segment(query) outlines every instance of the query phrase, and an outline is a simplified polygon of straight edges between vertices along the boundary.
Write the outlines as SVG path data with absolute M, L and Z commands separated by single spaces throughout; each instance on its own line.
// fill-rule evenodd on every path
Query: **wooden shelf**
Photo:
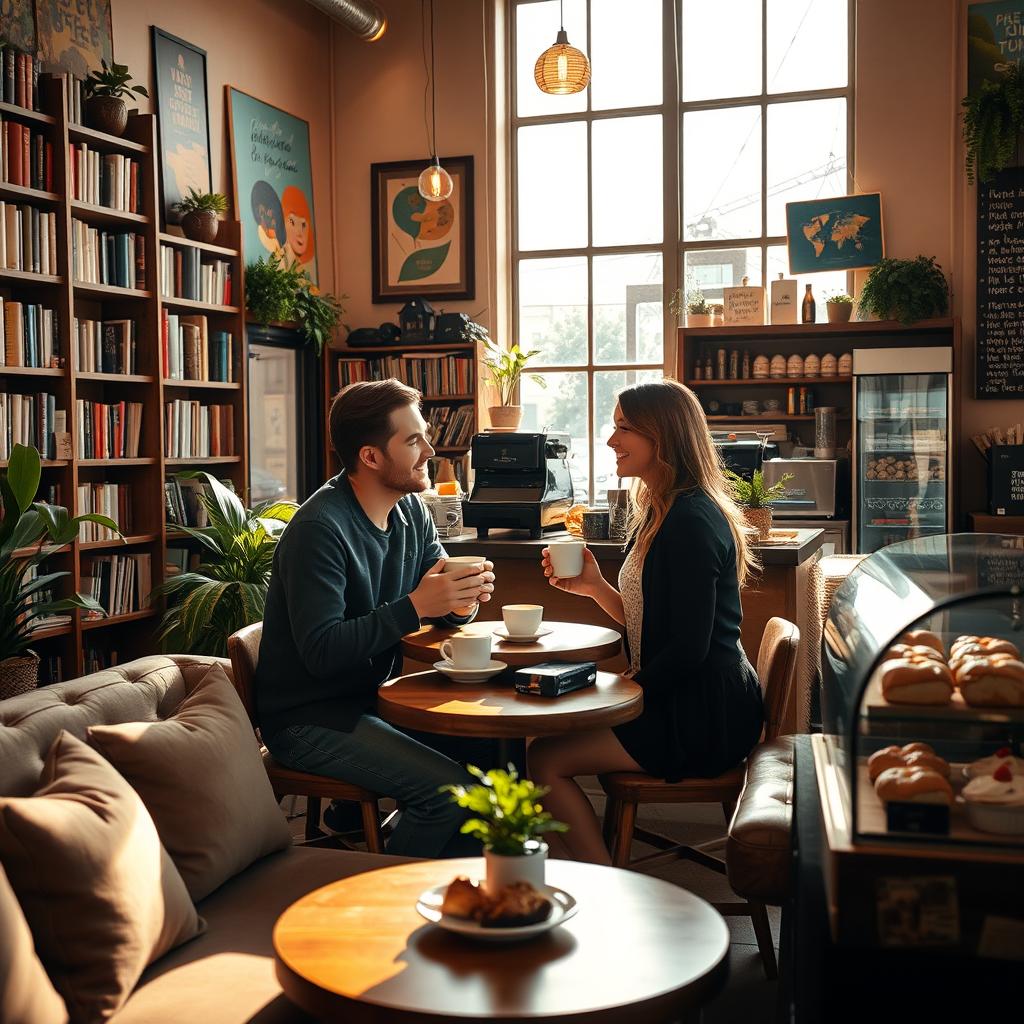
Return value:
M 240 307 L 205 303 L 182 298 L 163 296 L 160 301 L 166 306 L 174 307 L 202 312 L 230 314 L 235 315 L 241 312 Z
M 8 182 L 0 181 L 0 199 L 18 201 L 25 201 L 34 203 L 59 204 L 62 200 L 60 194 L 17 185 Z
M 228 464 L 239 463 L 242 457 L 238 455 L 232 455 L 230 456 L 218 456 L 178 458 L 164 458 L 165 465 L 172 466 L 185 466 L 195 464 Z
M 107 224 L 132 226 L 137 225 L 145 225 L 150 223 L 150 219 L 144 215 L 93 204 L 72 200 L 70 204 L 72 214 L 90 222 L 99 222 Z
M 686 384 L 691 388 L 745 386 L 774 386 L 783 387 L 789 385 L 802 385 L 839 384 L 849 385 L 853 381 L 853 376 L 834 376 L 830 377 L 764 378 L 726 379 L 711 379 L 687 380 Z
M 151 543 L 160 539 L 160 534 L 137 534 L 133 535 L 127 535 L 122 539 L 111 539 L 83 542 L 78 543 L 81 549 L 90 551 L 108 549 L 117 549 L 129 546 Z
M 42 368 L 10 366 L 0 366 L 0 375 L 38 377 L 64 377 L 66 370 L 59 368 Z
M 717 414 L 713 415 L 707 415 L 706 419 L 709 423 L 716 422 L 754 424 L 758 423 L 767 424 L 786 422 L 813 422 L 815 418 L 813 414 L 809 415 L 792 415 L 767 413 L 759 416 L 747 416 L 741 415 L 733 416 Z M 838 413 L 837 420 L 850 420 L 850 414 Z
M 76 371 L 75 376 L 77 380 L 132 384 L 151 384 L 155 381 L 155 377 L 151 375 L 125 374 Z
M 57 460 L 41 459 L 40 464 L 42 468 L 59 468 L 69 466 L 69 460 Z M 0 468 L 6 468 L 8 465 L 8 460 L 0 460 Z
M 0 102 L 0 115 L 11 116 L 39 124 L 50 125 L 56 124 L 57 119 L 50 115 L 5 102 Z
M 953 318 L 935 318 L 920 321 L 908 326 L 895 321 L 859 321 L 836 324 L 825 323 L 807 324 L 740 326 L 719 326 L 704 328 L 679 328 L 679 334 L 689 342 L 713 340 L 717 338 L 730 339 L 766 340 L 811 338 L 815 337 L 834 338 L 838 335 L 844 335 L 859 336 L 875 334 L 905 336 L 909 333 L 920 333 L 946 331 L 952 333 L 954 325 Z
M 238 382 L 204 381 L 199 380 L 163 378 L 162 383 L 165 388 L 178 388 L 212 390 L 240 390 L 242 385 Z
M 151 147 L 122 137 L 115 136 L 77 124 L 68 124 L 68 137 L 73 142 L 80 142 L 97 148 L 132 153 L 147 154 L 151 153 Z
M 193 241 L 183 237 L 165 232 L 159 232 L 158 240 L 163 243 L 196 249 L 213 254 L 217 254 L 232 258 L 238 258 L 238 250 L 214 244 Z
M 158 613 L 156 609 L 150 608 L 139 611 L 115 616 L 111 616 L 95 619 L 83 619 L 81 625 L 82 631 L 88 631 L 154 618 Z
M 0 269 L 0 284 L 7 282 L 14 284 L 26 286 L 45 286 L 60 285 L 64 283 L 64 279 L 59 276 L 7 269 Z
M 35 554 L 39 545 L 33 545 L 28 547 L 22 547 L 14 550 L 11 554 L 11 558 L 18 558 L 27 557 Z M 52 557 L 70 551 L 70 545 L 65 545 L 57 546 L 44 557 Z
M 78 465 L 85 468 L 100 467 L 134 467 L 156 465 L 157 459 L 150 457 L 141 457 L 137 458 L 86 459 L 78 459 Z
M 152 298 L 152 292 L 148 290 L 135 289 L 103 284 L 90 283 L 74 281 L 74 289 L 76 294 L 87 296 L 91 295 L 100 298 L 121 298 L 144 299 Z
M 63 624 L 40 628 L 32 630 L 31 635 L 33 643 L 56 637 L 70 635 L 72 628 L 71 623 L 65 623 Z
M 353 358 L 358 359 L 367 354 L 386 355 L 402 355 L 417 352 L 473 351 L 477 345 L 473 342 L 456 342 L 446 343 L 442 342 L 410 344 L 406 345 L 399 342 L 393 345 L 363 346 L 356 348 L 339 350 L 335 349 L 331 350 L 333 356 L 346 359 Z

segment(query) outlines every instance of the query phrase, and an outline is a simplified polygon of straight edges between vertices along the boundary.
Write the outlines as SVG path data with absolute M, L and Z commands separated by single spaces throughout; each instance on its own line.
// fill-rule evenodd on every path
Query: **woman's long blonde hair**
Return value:
M 630 494 L 632 509 L 630 536 L 641 558 L 645 556 L 676 497 L 682 491 L 699 488 L 716 504 L 727 520 L 736 547 L 736 567 L 739 584 L 743 586 L 750 572 L 758 567 L 757 557 L 746 540 L 747 525 L 728 485 L 720 455 L 712 441 L 704 412 L 694 392 L 678 381 L 667 379 L 662 381 L 634 385 L 619 392 L 617 397 L 620 410 L 632 429 L 652 441 L 654 448 L 654 467 L 647 473 L 648 481 L 635 480 Z

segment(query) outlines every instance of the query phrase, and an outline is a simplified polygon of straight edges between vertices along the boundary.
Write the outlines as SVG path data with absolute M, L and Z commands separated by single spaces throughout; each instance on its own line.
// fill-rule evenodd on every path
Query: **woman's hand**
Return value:
M 600 587 L 605 582 L 596 559 L 591 550 L 585 546 L 583 550 L 583 568 L 581 574 L 575 577 L 560 578 L 554 575 L 550 560 L 549 549 L 545 547 L 542 552 L 542 565 L 544 573 L 551 585 L 572 594 L 594 598 Z

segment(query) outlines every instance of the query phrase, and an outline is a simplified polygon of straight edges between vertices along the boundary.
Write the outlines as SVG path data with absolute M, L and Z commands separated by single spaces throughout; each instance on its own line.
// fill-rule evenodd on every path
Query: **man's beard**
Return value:
M 399 494 L 419 493 L 425 490 L 430 486 L 429 477 L 423 472 L 425 465 L 420 469 L 414 470 L 399 470 L 391 459 L 386 459 L 384 468 L 381 475 L 380 482 L 386 487 Z

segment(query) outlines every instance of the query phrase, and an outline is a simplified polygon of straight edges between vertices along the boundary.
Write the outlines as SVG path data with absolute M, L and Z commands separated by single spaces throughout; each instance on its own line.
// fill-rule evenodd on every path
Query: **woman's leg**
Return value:
M 549 792 L 543 799 L 543 806 L 558 820 L 570 825 L 568 833 L 554 834 L 553 850 L 558 851 L 561 846 L 572 859 L 610 866 L 612 860 L 603 840 L 600 824 L 586 795 L 575 780 L 575 776 L 618 771 L 645 771 L 625 750 L 611 729 L 602 729 L 571 735 L 537 739 L 530 744 L 527 753 L 529 776 L 535 783 L 549 787 Z

